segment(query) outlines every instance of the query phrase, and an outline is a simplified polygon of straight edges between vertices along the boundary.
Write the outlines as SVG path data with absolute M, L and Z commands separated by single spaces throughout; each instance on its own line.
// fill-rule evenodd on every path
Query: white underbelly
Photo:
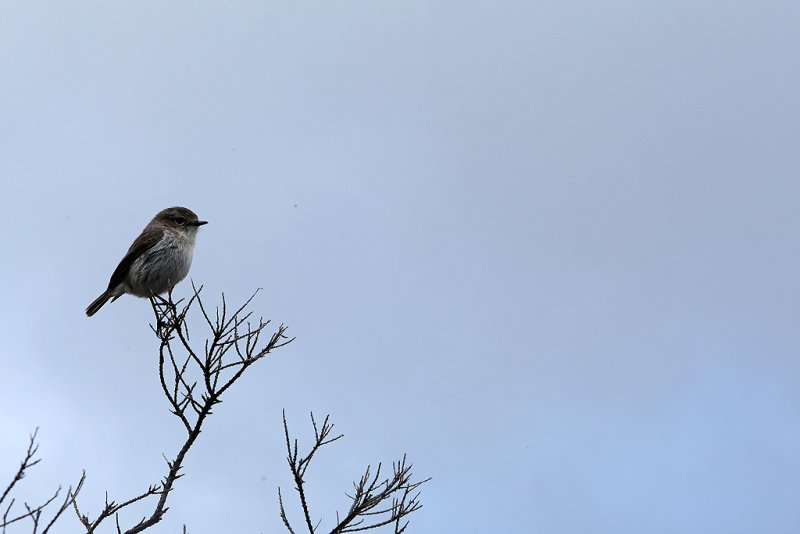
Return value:
M 192 263 L 193 244 L 173 237 L 168 233 L 159 242 L 144 253 L 131 265 L 126 282 L 128 293 L 144 297 L 166 292 L 186 277 Z

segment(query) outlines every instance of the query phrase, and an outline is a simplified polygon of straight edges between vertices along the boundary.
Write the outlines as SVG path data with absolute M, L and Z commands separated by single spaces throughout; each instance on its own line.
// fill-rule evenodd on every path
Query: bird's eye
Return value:
M 185 218 L 181 217 L 175 217 L 174 220 L 177 224 L 182 225 L 184 225 L 186 221 Z

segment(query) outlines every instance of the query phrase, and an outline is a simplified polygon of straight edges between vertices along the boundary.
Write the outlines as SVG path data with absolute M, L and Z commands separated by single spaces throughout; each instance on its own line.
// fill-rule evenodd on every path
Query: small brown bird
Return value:
M 107 290 L 88 306 L 86 310 L 87 316 L 92 316 L 109 300 L 113 301 L 126 293 L 141 297 L 149 297 L 163 293 L 169 290 L 186 277 L 190 269 L 198 227 L 208 222 L 199 220 L 195 213 L 184 207 L 171 207 L 163 210 L 156 215 L 133 242 L 128 251 L 111 276 Z

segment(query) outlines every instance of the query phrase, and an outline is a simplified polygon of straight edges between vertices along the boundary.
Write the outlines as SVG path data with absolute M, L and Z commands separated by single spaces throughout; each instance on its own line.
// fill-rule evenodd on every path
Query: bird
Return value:
M 157 213 L 131 245 L 126 254 L 112 274 L 106 290 L 85 309 L 86 316 L 92 317 L 109 300 L 114 301 L 125 293 L 144 298 L 152 297 L 167 292 L 186 277 L 190 269 L 197 232 L 200 226 L 207 224 L 207 221 L 201 221 L 193 211 L 184 207 L 169 207 Z

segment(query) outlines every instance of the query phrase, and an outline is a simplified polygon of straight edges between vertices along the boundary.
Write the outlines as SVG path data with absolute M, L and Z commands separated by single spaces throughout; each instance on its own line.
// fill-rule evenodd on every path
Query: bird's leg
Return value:
M 157 331 L 160 337 L 167 335 L 172 328 L 174 315 L 171 318 L 169 312 L 174 308 L 171 302 L 171 291 L 170 289 L 169 299 L 166 299 L 160 295 L 152 292 L 149 298 L 151 304 L 156 312 L 157 320 Z

